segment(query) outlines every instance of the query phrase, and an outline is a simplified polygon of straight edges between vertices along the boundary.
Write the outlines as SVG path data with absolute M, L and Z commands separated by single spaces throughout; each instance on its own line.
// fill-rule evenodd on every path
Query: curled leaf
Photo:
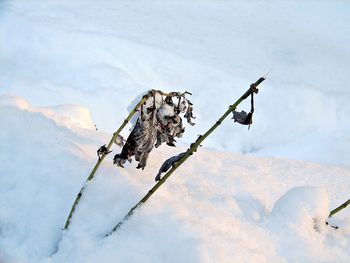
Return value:
M 165 173 L 179 161 L 186 153 L 187 152 L 183 152 L 178 155 L 171 157 L 164 162 L 160 168 L 158 173 L 155 178 L 155 181 L 159 181 L 161 178 L 161 174 L 164 173 Z
M 195 125 L 191 120 L 195 118 L 193 115 L 193 109 L 192 104 L 185 96 L 188 92 L 183 93 L 177 92 L 165 93 L 155 90 L 151 90 L 145 95 L 147 99 L 139 109 L 139 117 L 136 123 L 127 139 L 125 144 L 122 149 L 121 153 L 116 155 L 114 159 L 114 163 L 122 168 L 128 159 L 130 161 L 133 156 L 138 163 L 137 169 L 145 169 L 149 155 L 154 147 L 158 147 L 165 142 L 169 146 L 175 147 L 176 139 L 181 137 L 185 131 L 180 114 L 186 112 L 184 116 L 191 125 Z
M 187 120 L 188 123 L 193 126 L 194 125 L 196 124 L 192 122 L 192 119 L 196 119 L 195 118 L 193 115 L 193 107 L 189 104 L 188 108 L 187 109 L 186 114 L 184 116 Z

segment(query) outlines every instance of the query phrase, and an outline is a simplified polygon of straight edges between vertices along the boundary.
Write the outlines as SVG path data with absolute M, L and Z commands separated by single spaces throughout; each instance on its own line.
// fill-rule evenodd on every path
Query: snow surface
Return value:
M 89 109 L 95 123 L 99 129 L 112 132 L 127 114 L 126 108 L 135 96 L 151 88 L 167 91 L 192 91 L 198 125 L 194 129 L 188 130 L 183 140 L 188 143 L 192 142 L 194 137 L 214 123 L 220 114 L 242 94 L 253 81 L 272 69 L 257 98 L 254 128 L 248 133 L 245 127 L 231 128 L 231 124 L 227 122 L 205 143 L 209 147 L 221 150 L 306 160 L 330 164 L 349 165 L 350 157 L 346 150 L 350 147 L 350 110 L 348 85 L 350 53 L 350 7 L 348 1 L 198 1 L 122 1 L 54 1 L 0 1 L 0 93 L 8 93 L 21 96 L 36 106 L 64 104 L 80 105 Z M 228 133 L 233 137 L 227 141 Z
M 74 217 L 69 231 L 64 234 L 58 253 L 50 257 L 60 238 L 62 228 L 72 203 L 96 158 L 96 146 L 105 143 L 110 135 L 99 131 L 70 129 L 42 114 L 8 106 L 0 108 L 1 127 L 0 132 L 1 153 L 0 180 L 0 249 L 2 262 L 116 262 L 164 262 L 316 262 L 320 261 L 337 262 L 347 262 L 350 258 L 350 224 L 341 216 L 334 219 L 336 224 L 344 224 L 338 231 L 324 225 L 329 212 L 329 202 L 334 206 L 342 202 L 350 186 L 350 170 L 346 168 L 269 158 L 260 158 L 202 149 L 180 168 L 172 178 L 122 228 L 119 232 L 106 239 L 101 239 L 146 192 L 152 185 L 160 163 L 169 156 L 185 149 L 161 147 L 151 154 L 147 169 L 143 172 L 134 168 L 135 162 L 126 169 L 118 169 L 112 165 L 111 155 L 87 189 Z M 345 211 L 342 216 L 350 214 Z
M 32 112 L 37 112 L 42 114 L 54 120 L 57 124 L 61 124 L 69 127 L 74 128 L 97 129 L 92 122 L 89 110 L 83 107 L 76 105 L 59 105 L 47 107 L 33 107 L 26 101 L 24 99 L 17 96 L 5 94 L 6 95 L 0 95 L 0 107 L 10 106 L 15 107 Z
M 323 224 L 331 209 L 349 199 L 350 177 L 350 119 L 350 91 L 348 87 L 350 52 L 350 6 L 348 1 L 163 1 L 55 1 L 13 0 L 0 2 L 0 263 L 35 262 L 289 262 L 350 262 L 350 210 L 344 210 L 328 221 L 341 228 L 336 230 Z M 151 88 L 172 91 L 191 91 L 197 125 L 187 128 L 178 148 L 161 147 L 150 154 L 148 167 L 143 171 L 136 170 L 134 162 L 123 170 L 112 165 L 112 156 L 121 149 L 114 148 L 87 189 L 74 215 L 70 229 L 61 237 L 63 227 L 74 199 L 95 162 L 97 148 L 109 141 L 112 133 L 121 123 L 137 100 L 132 99 Z M 257 96 L 254 123 L 250 130 L 227 120 L 209 137 L 202 148 L 185 163 L 147 203 L 117 233 L 106 239 L 102 238 L 154 184 L 154 178 L 163 160 L 185 150 L 187 145 L 208 129 L 227 108 L 259 77 L 272 69 Z M 250 109 L 248 101 L 240 109 Z M 60 240 L 60 249 L 52 255 Z

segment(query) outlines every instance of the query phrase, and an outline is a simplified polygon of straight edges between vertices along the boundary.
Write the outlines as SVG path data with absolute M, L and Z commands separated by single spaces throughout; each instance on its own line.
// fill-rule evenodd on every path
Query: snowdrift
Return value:
M 134 168 L 136 162 L 123 169 L 112 166 L 112 156 L 108 156 L 93 182 L 88 187 L 72 221 L 69 231 L 64 234 L 59 251 L 54 256 L 50 256 L 59 241 L 63 226 L 73 200 L 97 157 L 96 149 L 107 141 L 109 135 L 92 129 L 73 128 L 64 122 L 60 123 L 49 115 L 29 110 L 24 100 L 20 103 L 0 107 L 0 163 L 0 256 L 1 262 L 98 262 L 214 262 L 314 262 L 318 261 L 343 262 L 350 260 L 349 249 L 349 239 L 350 235 L 348 219 L 341 217 L 335 223 L 343 226 L 338 230 L 326 227 L 324 222 L 329 212 L 329 205 L 336 206 L 347 196 L 350 185 L 350 171 L 346 168 L 279 159 L 253 157 L 214 151 L 202 148 L 177 171 L 157 193 L 117 233 L 106 239 L 102 238 L 125 214 L 153 184 L 154 177 L 162 161 L 183 149 L 162 147 L 151 154 L 148 167 L 142 172 Z
M 181 1 L 134 1 L 130 2 L 102 0 L 97 2 L 80 0 L 62 2 L 53 0 L 47 2 L 10 0 L 2 2 L 0 8 L 0 59 L 0 93 L 8 93 L 22 96 L 33 104 L 39 106 L 69 104 L 82 105 L 90 110 L 93 119 L 100 130 L 111 132 L 127 113 L 126 108 L 134 96 L 150 89 L 189 91 L 194 94 L 192 101 L 196 107 L 198 130 L 189 131 L 183 138 L 189 144 L 199 131 L 206 130 L 227 107 L 257 78 L 272 69 L 269 78 L 256 102 L 255 127 L 248 135 L 244 127 L 232 130 L 230 125 L 224 125 L 207 142 L 207 146 L 219 150 L 318 162 L 322 163 L 349 166 L 350 131 L 350 93 L 348 88 L 350 43 L 349 18 L 350 6 L 344 1 L 234 1 L 192 1 L 186 4 Z M 241 140 L 225 140 L 229 134 Z

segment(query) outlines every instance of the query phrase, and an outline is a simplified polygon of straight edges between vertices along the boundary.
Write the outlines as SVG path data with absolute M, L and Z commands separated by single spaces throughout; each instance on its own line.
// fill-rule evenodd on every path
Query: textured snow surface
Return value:
M 65 220 L 75 197 L 96 160 L 96 149 L 112 135 L 93 130 L 70 128 L 45 115 L 11 106 L 0 107 L 0 163 L 0 262 L 116 262 L 210 262 L 348 262 L 350 243 L 349 211 L 344 211 L 330 222 L 342 226 L 338 231 L 324 225 L 330 208 L 340 204 L 347 196 L 350 185 L 350 170 L 344 167 L 328 166 L 298 161 L 247 156 L 209 150 L 202 148 L 171 177 L 166 183 L 118 232 L 106 239 L 101 239 L 152 186 L 160 165 L 165 159 L 185 149 L 161 147 L 152 151 L 147 168 L 143 173 L 135 168 L 135 161 L 125 169 L 120 169 L 112 165 L 112 155 L 108 156 L 101 169 L 86 190 L 73 218 L 71 228 L 64 234 L 57 254 L 51 256 L 60 239 Z
M 340 228 L 336 230 L 324 224 L 330 210 L 349 199 L 350 179 L 350 91 L 348 87 L 350 52 L 350 6 L 348 1 L 256 1 L 144 1 L 75 0 L 67 1 L 2 0 L 0 4 L 0 263 L 135 262 L 350 262 L 350 209 L 346 209 L 328 221 Z M 111 135 L 144 93 L 151 88 L 169 91 L 188 91 L 192 93 L 196 126 L 187 128 L 178 148 L 160 147 L 151 153 L 148 166 L 144 171 L 137 170 L 135 161 L 122 170 L 112 165 L 112 156 L 121 150 L 114 148 L 85 192 L 73 218 L 69 231 L 62 234 L 62 229 L 77 194 L 97 159 L 96 149 L 109 141 Z M 211 126 L 226 109 L 259 77 L 272 69 L 256 98 L 254 123 L 250 130 L 227 120 L 206 140 L 204 144 L 117 233 L 106 239 L 101 239 L 154 184 L 154 177 L 164 160 L 185 150 L 188 145 Z M 246 101 L 239 109 L 249 110 L 250 104 Z M 129 126 L 121 134 L 127 138 Z M 60 249 L 52 255 L 60 240 Z
M 31 112 L 36 112 L 40 113 L 49 118 L 53 119 L 57 124 L 66 126 L 71 128 L 75 128 L 96 129 L 92 121 L 89 110 L 83 107 L 76 105 L 59 105 L 47 107 L 32 107 L 25 99 L 13 95 L 5 94 L 0 96 L 0 108 L 8 106 L 9 107 L 17 107 L 21 109 L 27 110 Z
M 189 144 L 197 134 L 207 129 L 227 107 L 235 101 L 250 84 L 268 71 L 272 70 L 256 99 L 256 110 L 253 129 L 248 133 L 245 126 L 231 130 L 231 124 L 226 123 L 205 143 L 209 147 L 220 150 L 313 161 L 330 164 L 349 165 L 350 129 L 350 91 L 348 87 L 350 52 L 350 4 L 346 1 L 196 1 L 132 1 L 86 0 L 64 1 L 2 0 L 0 6 L 0 93 L 8 93 L 20 96 L 36 106 L 67 104 L 80 105 L 89 109 L 95 123 L 99 129 L 112 132 L 127 114 L 126 108 L 135 96 L 151 88 L 167 91 L 192 91 L 197 123 L 196 129 L 188 130 L 183 140 Z M 248 103 L 242 107 L 247 111 Z

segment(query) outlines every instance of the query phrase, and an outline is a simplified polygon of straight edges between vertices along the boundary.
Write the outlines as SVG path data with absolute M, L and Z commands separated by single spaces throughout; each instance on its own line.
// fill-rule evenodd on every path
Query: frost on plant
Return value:
M 147 163 L 148 156 L 154 147 L 159 147 L 163 142 L 170 146 L 175 146 L 176 138 L 181 138 L 185 130 L 181 116 L 185 117 L 190 126 L 195 124 L 191 121 L 195 118 L 193 115 L 193 105 L 185 96 L 188 92 L 183 93 L 177 92 L 166 93 L 156 90 L 151 90 L 143 97 L 147 99 L 138 110 L 139 114 L 137 121 L 125 143 L 120 154 L 115 154 L 113 163 L 123 168 L 126 161 L 131 162 L 133 155 L 138 163 L 137 169 L 144 169 Z

